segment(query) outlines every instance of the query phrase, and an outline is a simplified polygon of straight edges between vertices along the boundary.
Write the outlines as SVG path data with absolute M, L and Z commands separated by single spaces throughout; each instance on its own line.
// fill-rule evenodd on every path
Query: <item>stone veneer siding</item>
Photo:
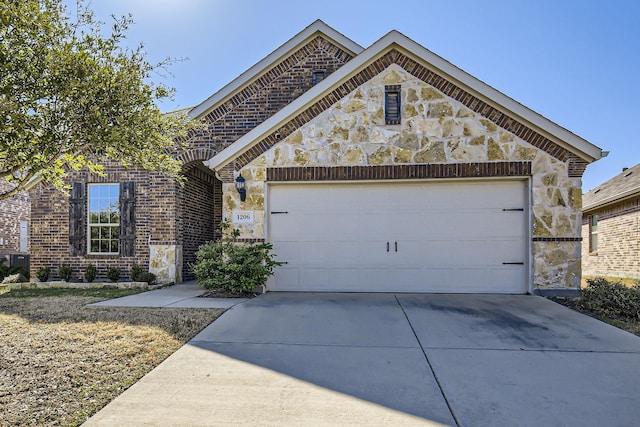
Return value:
M 25 190 L 17 194 L 13 197 L 5 200 L 0 200 L 0 238 L 4 239 L 0 247 L 0 256 L 20 253 L 20 222 L 23 221 L 30 223 L 30 205 L 31 203 L 29 195 Z M 0 184 L 0 189 L 9 188 L 7 184 Z
M 584 275 L 593 276 L 608 276 L 640 279 L 640 197 L 589 212 L 585 212 L 582 227 L 582 271 Z M 589 253 L 589 215 L 598 214 L 598 251 Z
M 230 218 L 233 209 L 254 210 L 254 224 L 237 224 L 244 239 L 264 239 L 264 222 L 265 182 L 282 168 L 303 168 L 423 165 L 455 164 L 521 162 L 530 162 L 530 171 L 522 176 L 530 176 L 532 191 L 532 263 L 534 275 L 534 287 L 578 287 L 580 279 L 581 179 L 576 174 L 578 162 L 562 148 L 504 115 L 497 115 L 491 107 L 482 105 L 455 90 L 453 98 L 404 69 L 397 61 L 398 57 L 383 69 L 378 63 L 364 81 L 354 80 L 345 93 L 334 91 L 336 98 L 326 97 L 315 115 L 314 105 L 281 128 L 283 139 L 272 143 L 272 134 L 239 157 L 236 164 L 243 166 L 241 172 L 247 180 L 247 201 L 241 204 L 228 170 L 223 180 L 223 202 L 224 218 Z M 384 125 L 384 85 L 400 84 L 402 88 L 402 121 L 400 125 Z M 433 81 L 430 70 L 423 78 Z M 448 90 L 446 82 L 439 86 Z

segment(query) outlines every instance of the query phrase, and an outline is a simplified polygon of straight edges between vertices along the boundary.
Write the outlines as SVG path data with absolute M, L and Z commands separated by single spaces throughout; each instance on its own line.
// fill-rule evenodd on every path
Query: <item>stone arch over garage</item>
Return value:
M 184 185 L 179 188 L 177 226 L 178 235 L 183 250 L 182 277 L 186 281 L 194 278 L 189 266 L 195 262 L 195 254 L 201 245 L 218 237 L 217 231 L 222 217 L 222 183 L 215 175 L 214 171 L 204 165 L 203 161 L 208 159 L 215 155 L 215 151 L 210 149 L 195 149 L 181 154 L 177 159 L 183 161 L 183 172 L 185 179 Z

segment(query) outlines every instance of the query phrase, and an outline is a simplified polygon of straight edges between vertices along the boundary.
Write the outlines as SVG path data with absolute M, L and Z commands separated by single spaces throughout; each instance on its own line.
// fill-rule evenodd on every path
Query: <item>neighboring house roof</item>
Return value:
M 621 172 L 621 173 L 610 179 L 583 195 L 583 211 L 588 211 L 625 200 L 633 197 L 640 196 L 640 164 L 638 164 Z
M 395 30 L 384 36 L 286 107 L 249 132 L 205 163 L 210 167 L 217 170 L 235 161 L 240 166 L 246 164 L 293 131 L 312 115 L 316 115 L 354 89 L 372 74 L 381 72 L 380 67 L 395 62 L 416 76 L 428 82 L 432 80 L 437 88 L 497 124 L 536 146 L 548 151 L 561 160 L 567 160 L 567 151 L 588 164 L 603 157 L 601 149 L 512 99 L 457 67 Z M 197 111 L 202 112 L 218 94 L 214 96 L 192 111 L 192 116 Z
M 256 79 L 263 73 L 277 64 L 283 59 L 319 35 L 323 36 L 354 56 L 360 53 L 364 48 L 342 34 L 338 32 L 320 20 L 317 20 L 288 41 L 214 94 L 191 110 L 189 117 L 196 118 L 204 115 L 247 85 Z

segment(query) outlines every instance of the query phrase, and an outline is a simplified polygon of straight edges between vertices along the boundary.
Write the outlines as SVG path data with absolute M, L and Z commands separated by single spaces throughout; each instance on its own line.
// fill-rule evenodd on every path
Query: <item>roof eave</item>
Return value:
M 593 162 L 603 157 L 602 149 L 548 119 L 473 76 L 400 33 L 396 32 L 403 42 L 403 46 L 409 49 L 412 54 L 422 58 L 425 66 L 436 69 L 441 73 L 446 74 L 446 78 L 464 87 L 484 102 L 500 110 L 506 110 L 518 120 L 533 127 L 552 140 L 588 162 Z
M 355 56 L 364 50 L 364 48 L 320 20 L 317 20 L 302 31 L 261 60 L 207 99 L 203 102 L 191 109 L 188 115 L 190 119 L 195 119 L 207 113 L 222 101 L 253 80 L 263 72 L 268 69 L 297 48 L 306 43 L 317 34 L 323 34 Z
M 474 77 L 395 30 L 384 36 L 297 99 L 219 153 L 206 163 L 211 169 L 218 169 L 230 163 L 236 157 L 248 150 L 251 146 L 279 128 L 293 114 L 311 104 L 365 66 L 372 60 L 395 48 L 404 51 L 427 67 L 436 71 L 487 103 L 500 110 L 507 111 L 517 119 L 529 125 L 552 140 L 588 162 L 592 162 L 603 157 L 601 149 L 549 120 Z
M 617 194 L 589 205 L 587 204 L 583 205 L 582 211 L 585 212 L 593 211 L 599 209 L 612 205 L 623 202 L 636 197 L 640 197 L 640 188 L 635 188 L 623 193 Z

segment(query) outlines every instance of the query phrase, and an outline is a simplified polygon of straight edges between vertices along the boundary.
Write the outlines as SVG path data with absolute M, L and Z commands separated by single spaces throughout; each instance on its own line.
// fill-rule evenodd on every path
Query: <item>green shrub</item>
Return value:
M 113 282 L 118 282 L 121 276 L 121 269 L 117 267 L 108 267 L 107 270 L 107 278 Z
M 84 276 L 84 277 L 87 281 L 88 282 L 92 282 L 97 276 L 97 270 L 96 266 L 90 263 L 86 265 Z
M 269 276 L 273 275 L 274 268 L 282 264 L 274 260 L 275 256 L 272 252 L 272 245 L 268 243 L 242 242 L 236 241 L 240 234 L 237 229 L 231 230 L 230 223 L 225 222 L 221 224 L 223 239 L 209 242 L 201 246 L 196 254 L 196 263 L 190 266 L 199 284 L 205 288 L 219 288 L 233 292 L 253 292 L 257 287 L 265 284 Z
M 7 262 L 7 259 L 3 257 L 0 257 L 0 282 L 4 280 L 6 277 L 15 275 L 16 274 L 20 274 L 28 281 L 29 277 L 29 273 L 24 265 L 10 266 L 5 266 L 5 262 Z
M 611 282 L 603 278 L 587 279 L 587 286 L 581 290 L 581 298 L 579 304 L 583 308 L 605 316 L 620 316 L 632 319 L 640 319 L 640 286 L 636 284 L 634 287 L 628 287 L 618 282 Z
M 142 267 L 135 263 L 131 266 L 130 274 L 131 280 L 135 282 L 145 282 L 150 285 L 155 284 L 157 279 L 156 275 L 150 272 L 145 271 Z
M 136 263 L 134 263 L 131 268 L 130 271 L 130 276 L 132 281 L 141 281 L 139 279 L 142 274 L 146 271 L 140 266 Z
M 72 275 L 72 268 L 69 264 L 64 264 L 58 267 L 58 274 L 60 278 L 66 282 L 67 282 L 71 279 Z
M 157 279 L 156 275 L 150 272 L 143 272 L 141 273 L 140 273 L 136 281 L 142 282 L 146 282 L 149 285 L 153 285 L 155 284 Z
M 6 263 L 7 259 L 3 257 L 0 257 L 0 280 L 4 279 L 7 276 L 11 274 L 9 270 L 10 270 L 10 266 L 5 266 L 5 261 Z
M 50 273 L 50 268 L 48 267 L 39 267 L 36 271 L 36 275 L 39 281 L 41 282 L 45 282 L 49 279 Z

